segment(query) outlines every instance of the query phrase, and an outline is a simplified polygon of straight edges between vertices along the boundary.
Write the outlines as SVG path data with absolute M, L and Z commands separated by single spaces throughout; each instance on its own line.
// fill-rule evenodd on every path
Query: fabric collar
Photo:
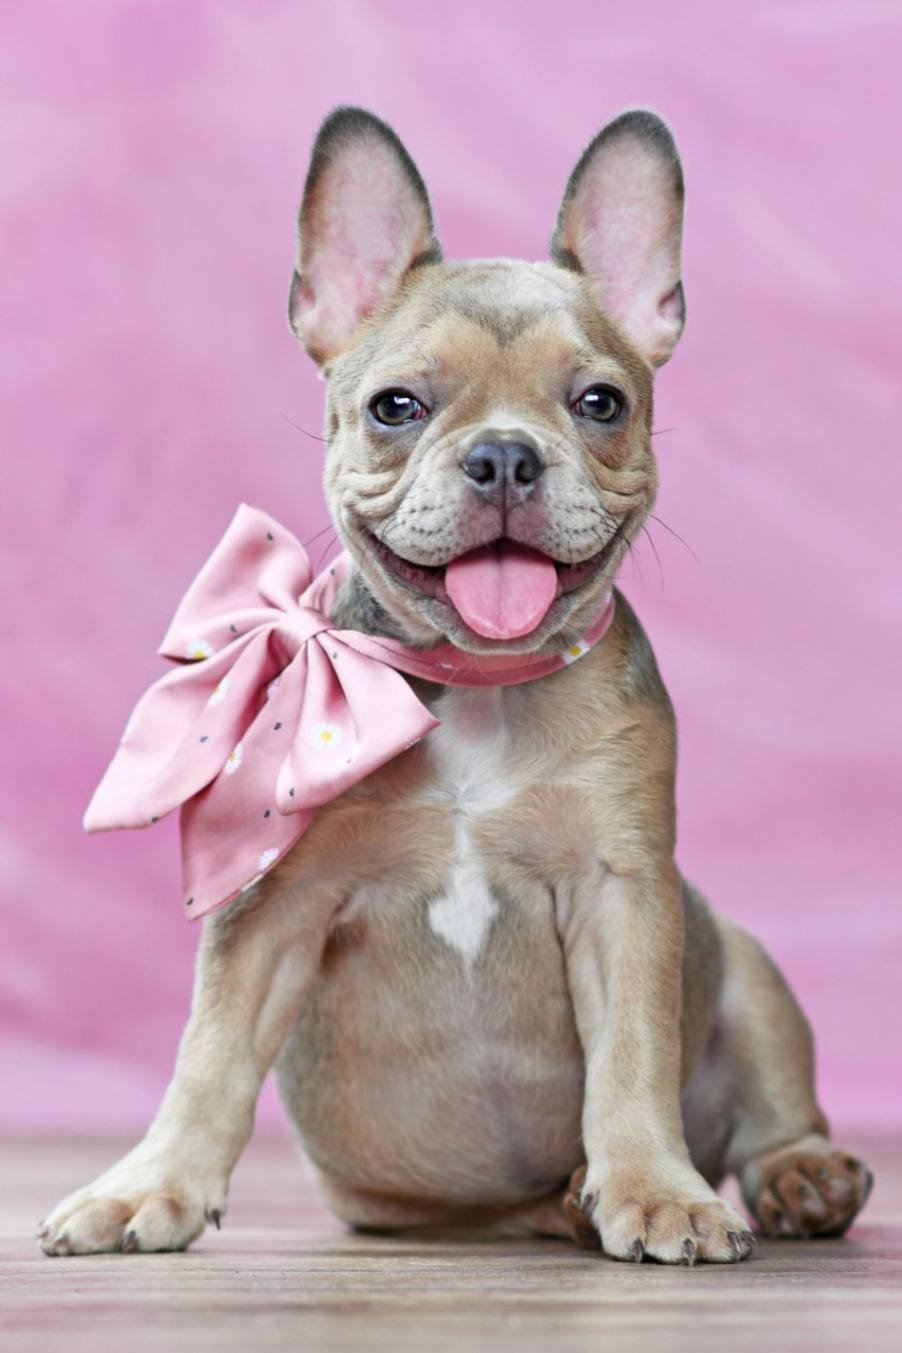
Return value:
M 227 902 L 271 870 L 308 828 L 314 812 L 422 738 L 440 722 L 421 702 L 401 673 L 453 686 L 504 686 L 536 680 L 577 660 L 606 634 L 616 609 L 613 595 L 605 594 L 598 615 L 581 640 L 556 654 L 520 655 L 471 655 L 446 642 L 423 651 L 392 639 L 336 628 L 328 617 L 352 562 L 345 553 L 315 577 L 307 552 L 294 535 L 263 512 L 241 504 L 229 528 L 185 594 L 159 651 L 179 663 L 140 698 L 112 761 L 90 803 L 83 823 L 88 832 L 149 826 L 180 806 L 184 912 L 194 919 Z

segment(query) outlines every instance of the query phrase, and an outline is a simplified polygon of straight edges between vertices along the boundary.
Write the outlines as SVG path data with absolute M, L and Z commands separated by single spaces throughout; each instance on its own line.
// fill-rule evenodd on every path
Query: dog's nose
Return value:
M 528 445 L 514 442 L 486 442 L 475 445 L 467 455 L 462 464 L 463 471 L 480 493 L 489 498 L 501 498 L 508 495 L 523 496 L 544 472 L 544 464 L 536 451 Z

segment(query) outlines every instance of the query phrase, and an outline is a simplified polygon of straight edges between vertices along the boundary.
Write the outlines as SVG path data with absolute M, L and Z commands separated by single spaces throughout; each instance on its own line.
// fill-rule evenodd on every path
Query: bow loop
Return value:
M 263 625 L 272 624 L 297 609 L 299 599 L 309 588 L 314 578 L 309 556 L 293 535 L 265 514 L 242 504 L 219 544 L 194 579 L 181 602 L 159 649 L 161 655 L 178 660 L 204 660 L 213 656 L 237 638 Z

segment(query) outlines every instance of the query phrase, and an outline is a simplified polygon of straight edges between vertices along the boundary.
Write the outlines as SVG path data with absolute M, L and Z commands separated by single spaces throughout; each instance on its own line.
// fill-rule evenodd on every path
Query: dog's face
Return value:
M 552 243 L 552 262 L 442 262 L 423 183 L 399 141 L 384 124 L 360 110 L 340 110 L 326 121 L 317 140 L 301 208 L 298 264 L 291 295 L 291 324 L 328 379 L 326 488 L 334 518 L 367 586 L 404 637 L 427 645 L 443 637 L 472 652 L 533 651 L 570 643 L 589 622 L 654 501 L 657 477 L 651 448 L 652 368 L 668 358 L 682 329 L 683 309 L 679 272 L 682 178 L 672 139 L 663 124 L 647 112 L 624 114 L 592 141 L 570 178 Z

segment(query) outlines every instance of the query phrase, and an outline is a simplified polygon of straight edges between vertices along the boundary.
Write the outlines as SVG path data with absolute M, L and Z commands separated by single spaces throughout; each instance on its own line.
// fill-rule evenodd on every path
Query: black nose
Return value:
M 528 445 L 512 442 L 497 443 L 486 442 L 475 445 L 463 461 L 462 470 L 473 482 L 474 486 L 486 497 L 524 496 L 543 473 L 544 465 L 536 451 Z

